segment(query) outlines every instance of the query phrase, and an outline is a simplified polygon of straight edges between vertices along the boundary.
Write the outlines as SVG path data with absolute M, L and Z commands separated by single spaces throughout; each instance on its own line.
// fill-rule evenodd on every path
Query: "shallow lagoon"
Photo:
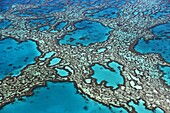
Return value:
M 170 85 L 170 67 L 166 66 L 162 67 L 164 66 L 160 66 L 160 69 L 163 71 L 164 75 L 162 78 L 164 81 L 165 79 L 165 85 L 166 83 L 169 87 Z
M 170 23 L 166 23 L 166 24 L 159 25 L 152 28 L 151 30 L 154 34 L 155 35 L 154 39 L 146 41 L 143 38 L 139 39 L 138 43 L 137 44 L 134 48 L 137 52 L 144 54 L 153 53 L 157 53 L 161 55 L 165 60 L 165 61 L 170 62 L 170 38 L 168 38 L 170 35 Z
M 162 37 L 166 37 L 170 36 L 170 23 L 165 23 L 167 24 L 163 24 L 156 26 L 150 30 L 157 36 Z
M 11 38 L 7 38 L 5 39 L 0 41 L 0 57 L 1 55 L 0 62 L 0 79 L 4 78 L 6 75 L 10 75 L 15 76 L 19 75 L 21 70 L 28 65 L 31 64 L 35 63 L 35 61 L 34 59 L 41 54 L 37 48 L 37 46 L 36 42 L 32 41 L 33 40 L 28 40 L 24 42 L 19 42 Z
M 54 58 L 50 60 L 50 62 L 49 66 L 53 66 L 59 63 L 61 60 L 60 58 Z
M 93 76 L 92 74 L 92 78 L 93 78 L 97 79 L 97 83 L 99 84 L 103 81 L 106 81 L 107 82 L 106 86 L 110 86 L 114 88 L 113 89 L 119 88 L 118 87 L 118 85 L 120 85 L 124 83 L 123 77 L 122 76 L 120 72 L 122 68 L 123 67 L 119 64 L 115 62 L 111 62 L 110 64 L 109 62 L 109 65 L 111 69 L 108 69 L 103 66 L 99 64 L 94 64 L 96 65 L 92 66 L 92 68 L 94 72 Z
M 61 45 L 65 44 L 76 45 L 80 45 L 87 46 L 91 44 L 99 42 L 103 42 L 107 40 L 109 37 L 109 31 L 113 30 L 112 29 L 108 27 L 104 26 L 100 23 L 94 21 L 84 20 L 83 21 L 77 22 L 75 25 L 75 26 L 77 29 L 69 33 L 63 37 L 64 38 L 59 41 L 60 46 Z
M 165 61 L 170 63 L 170 37 L 169 39 L 170 33 L 170 23 L 166 23 L 164 24 L 163 24 L 156 26 L 152 28 L 151 29 L 151 30 L 154 34 L 155 36 L 153 40 L 146 41 L 142 38 L 143 39 L 139 39 L 138 43 L 134 48 L 136 51 L 143 54 L 154 53 L 160 54 Z M 170 86 L 170 67 L 164 66 L 166 67 L 161 67 L 160 65 L 160 69 L 164 72 L 164 76 L 163 74 L 162 79 L 166 82 L 164 83 Z M 161 113 L 163 112 L 159 112 L 157 113 Z
M 145 102 L 144 101 L 140 99 L 138 104 L 135 104 L 133 101 L 129 102 L 129 106 L 130 105 L 134 107 L 136 112 L 139 113 L 164 113 L 164 111 L 159 108 L 157 108 L 153 110 L 151 110 L 147 109 L 145 105 L 144 104 Z
M 56 68 L 55 69 L 57 72 L 57 74 L 60 74 L 58 75 L 64 77 L 69 75 L 69 72 L 67 70 L 58 68 Z
M 147 43 L 144 39 L 140 39 L 138 43 L 135 47 L 134 49 L 138 52 L 142 53 L 143 54 L 153 53 L 157 53 L 161 55 L 165 60 L 165 61 L 170 62 L 170 45 L 169 47 L 170 43 L 170 39 L 166 38 L 161 39 L 149 40 Z

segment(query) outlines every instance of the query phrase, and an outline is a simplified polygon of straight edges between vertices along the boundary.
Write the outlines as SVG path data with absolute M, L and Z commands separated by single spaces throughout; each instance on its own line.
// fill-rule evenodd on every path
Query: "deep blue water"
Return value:
M 43 26 L 39 28 L 39 31 L 46 31 L 50 29 L 50 26 L 46 25 L 47 26 Z
M 111 7 L 107 8 L 103 8 L 98 10 L 88 10 L 86 16 L 92 18 L 117 18 L 118 14 L 117 14 L 119 11 L 119 9 L 115 7 Z
M 160 66 L 160 68 L 164 73 L 164 77 L 163 75 L 162 79 L 165 80 L 165 84 L 169 85 L 170 87 L 170 67 L 166 66 L 162 67 L 164 66 Z
M 92 66 L 92 70 L 94 71 L 94 75 L 93 73 L 92 77 L 97 79 L 97 83 L 99 84 L 103 81 L 105 81 L 108 83 L 105 85 L 110 86 L 112 86 L 115 90 L 118 86 L 119 85 L 120 85 L 124 83 L 124 80 L 121 74 L 120 73 L 120 72 L 122 68 L 123 67 L 119 64 L 115 62 L 111 62 L 110 64 L 109 62 L 109 65 L 111 69 L 108 69 L 103 66 L 99 64 L 94 64 L 96 65 Z M 111 70 L 112 69 L 114 70 Z
M 134 107 L 136 112 L 139 113 L 164 113 L 164 111 L 162 109 L 158 108 L 157 108 L 153 110 L 151 110 L 147 109 L 145 105 L 143 104 L 146 103 L 142 100 L 141 101 L 140 99 L 138 104 L 135 104 L 133 101 L 129 102 L 129 106 L 130 105 Z
M 37 44 L 33 41 L 32 40 L 28 40 L 24 42 L 21 42 L 21 43 L 11 38 L 7 38 L 0 41 L 0 59 L 0 79 L 1 79 L 10 74 L 11 75 L 15 76 L 20 74 L 20 70 L 21 70 L 26 66 L 30 64 L 36 63 L 34 59 L 41 54 L 37 48 Z
M 0 9 L 0 13 L 4 13 L 4 12 L 8 11 L 13 4 L 32 4 L 38 6 L 39 6 L 39 8 L 35 8 L 23 10 L 23 14 L 25 14 L 25 16 L 41 16 L 46 14 L 51 13 L 58 11 L 64 11 L 67 5 L 77 6 L 77 5 L 79 2 L 81 6 L 83 6 L 87 7 L 101 4 L 104 0 L 100 0 L 97 2 L 93 2 L 96 0 L 62 0 L 64 1 L 58 0 L 1 0 L 0 2 L 1 6 Z M 109 0 L 108 3 L 110 3 L 113 1 Z M 41 4 L 47 4 L 42 6 L 41 5 Z M 119 2 L 120 4 L 123 0 L 120 2 Z M 22 17 L 22 14 L 21 15 Z
M 12 5 L 17 4 L 24 4 L 33 3 L 31 2 L 36 0 L 30 0 L 30 2 L 26 2 L 29 0 L 0 0 L 1 7 L 0 8 L 0 13 L 3 13 L 9 10 Z
M 85 20 L 78 22 L 75 24 L 75 27 L 78 29 L 71 32 L 64 36 L 64 38 L 59 41 L 60 46 L 61 45 L 65 44 L 76 45 L 80 45 L 80 44 L 84 46 L 89 46 L 87 45 L 92 44 L 98 42 L 103 42 L 107 40 L 109 36 L 109 31 L 113 30 L 108 27 L 102 25 L 101 23 L 93 21 Z
M 126 3 L 126 1 L 124 0 L 120 0 L 115 2 L 114 0 L 107 0 L 107 5 L 109 7 L 104 7 L 100 8 L 92 9 L 87 10 L 85 15 L 90 18 L 101 18 L 105 19 L 112 18 L 117 18 L 117 17 L 120 12 L 121 15 L 120 10 L 122 10 L 118 7 Z M 102 0 L 98 1 L 99 2 L 94 2 L 96 4 L 92 4 L 93 3 L 93 0 L 91 0 L 91 7 L 92 6 L 97 5 L 101 5 L 101 3 L 104 3 L 105 5 L 106 1 Z
M 53 12 L 64 11 L 65 7 L 66 9 L 65 4 L 64 0 L 63 3 L 61 0 L 59 3 L 59 0 L 50 0 L 49 2 L 46 0 L 12 0 L 14 1 L 10 0 L 12 1 L 8 0 L 6 1 L 4 0 L 0 1 L 0 2 L 2 5 L 1 11 L 2 10 L 4 12 L 5 12 L 14 4 L 32 4 L 38 7 L 26 9 L 22 10 L 23 11 L 17 10 L 15 13 L 19 16 L 42 16 L 53 13 Z
M 53 17 L 48 17 L 46 18 L 42 18 L 32 19 L 28 21 L 27 25 L 31 27 L 33 29 L 41 31 L 45 31 L 49 29 L 51 25 L 53 25 L 56 21 L 57 20 Z
M 155 38 L 151 40 L 147 41 L 146 41 L 142 38 L 141 40 L 140 38 L 138 44 L 133 48 L 138 52 L 139 52 L 143 54 L 153 53 L 157 53 L 161 55 L 165 60 L 165 61 L 170 62 L 170 37 L 169 39 L 170 35 L 170 23 L 165 23 L 167 24 L 164 24 L 156 26 L 150 30 L 154 33 L 155 37 Z
M 63 22 L 59 23 L 56 27 L 56 29 L 61 30 L 66 26 L 68 22 Z
M 29 97 L 25 97 L 23 98 L 24 100 L 23 101 L 19 101 L 17 100 L 14 102 L 7 105 L 2 109 L 1 108 L 0 113 L 128 113 L 125 109 L 121 108 L 112 107 L 112 109 L 110 109 L 107 107 L 93 100 L 86 97 L 87 98 L 85 98 L 79 94 L 73 84 L 73 83 L 64 82 L 62 83 L 53 83 L 49 82 L 47 85 L 47 87 L 42 87 L 34 90 L 34 95 Z
M 0 5 L 1 5 L 0 9 L 0 13 L 4 13 L 8 11 L 12 6 L 19 4 L 23 4 L 27 5 L 30 4 L 39 5 L 43 3 L 48 3 L 48 5 L 53 5 L 59 1 L 60 0 L 52 0 L 52 2 L 47 2 L 47 0 L 0 0 Z M 39 11 L 41 11 L 39 13 L 42 11 L 38 10 Z M 45 8 L 44 9 L 45 11 Z
M 38 18 L 40 19 L 35 19 L 29 20 L 28 25 L 32 27 L 35 27 L 39 25 L 43 25 L 47 24 L 48 21 L 47 18 Z
M 27 13 L 32 15 L 33 16 L 42 16 L 48 14 L 50 14 L 54 12 L 64 11 L 64 8 L 65 4 L 63 3 L 59 3 L 61 4 L 57 4 L 53 5 L 55 4 L 52 5 L 48 5 L 40 6 L 37 8 L 28 9 L 24 10 L 25 14 L 27 14 Z
M 54 30 L 53 28 L 50 32 L 53 32 L 54 33 L 62 30 L 68 23 L 68 22 L 61 21 L 63 22 L 59 22 L 56 26 L 55 24 Z
M 0 22 L 0 29 L 4 29 L 8 27 L 11 23 L 9 20 L 3 20 L 1 21 Z
M 161 6 L 161 10 L 160 11 L 155 13 L 156 14 L 151 14 L 151 17 L 155 18 L 166 17 L 169 15 L 170 9 L 170 4 L 168 0 L 167 1 L 163 1 L 166 3 L 162 3 Z

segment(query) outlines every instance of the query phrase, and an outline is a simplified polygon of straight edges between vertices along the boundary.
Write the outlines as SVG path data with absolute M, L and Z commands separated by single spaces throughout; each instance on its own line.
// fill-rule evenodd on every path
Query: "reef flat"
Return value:
M 170 63 L 165 60 L 161 54 L 152 52 L 152 53 L 143 54 L 138 52 L 134 49 L 138 42 L 142 39 L 146 41 L 150 41 L 155 40 L 153 32 L 150 29 L 163 24 L 167 24 L 170 20 L 170 1 L 160 0 L 99 0 L 94 1 L 78 0 L 74 1 L 70 0 L 63 1 L 57 0 L 38 0 L 22 1 L 13 0 L 13 3 L 9 0 L 5 2 L 1 0 L 0 4 L 3 4 L 0 10 L 0 41 L 8 37 L 12 37 L 20 42 L 30 40 L 35 41 L 37 45 L 37 49 L 42 53 L 35 60 L 36 62 L 23 68 L 21 72 L 18 76 L 14 76 L 6 75 L 0 82 L 0 107 L 2 108 L 7 104 L 13 102 L 17 98 L 21 100 L 25 96 L 29 96 L 33 95 L 33 89 L 46 85 L 47 81 L 56 82 L 74 82 L 79 93 L 87 96 L 92 99 L 109 107 L 114 106 L 124 108 L 130 113 L 137 113 L 131 102 L 139 103 L 143 100 L 147 109 L 153 110 L 157 108 L 161 109 L 166 113 L 170 113 L 170 88 L 162 79 L 163 73 L 159 66 L 164 66 L 169 67 Z M 120 74 L 123 78 L 123 83 L 119 84 L 117 88 L 108 87 L 105 80 L 99 83 L 93 78 L 94 72 L 91 67 L 96 64 L 100 64 L 107 69 L 111 69 L 110 64 L 112 61 L 121 65 Z M 66 70 L 69 74 L 66 76 L 61 76 L 56 72 L 56 68 Z M 60 45 L 60 41 L 65 39 L 65 37 L 70 37 L 64 43 Z M 58 60 L 50 65 L 52 60 L 57 58 Z M 86 34 L 90 36 L 86 36 L 80 37 L 78 36 Z M 64 24 L 57 28 L 59 24 L 64 22 Z M 7 25 L 3 24 L 6 20 Z M 92 25 L 94 24 L 97 26 L 96 28 Z M 105 39 L 101 40 L 100 36 Z M 169 38 L 168 34 L 165 38 Z M 101 33 L 101 36 L 96 34 Z M 92 37 L 96 38 L 93 41 Z

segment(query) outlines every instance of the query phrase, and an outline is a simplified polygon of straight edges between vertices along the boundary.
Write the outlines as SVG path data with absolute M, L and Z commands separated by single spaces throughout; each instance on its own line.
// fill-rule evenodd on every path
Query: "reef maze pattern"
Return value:
M 40 4 L 16 4 L 11 6 L 9 10 L 2 14 L 0 20 L 5 19 L 11 21 L 11 24 L 4 29 L 0 29 L 1 38 L 6 37 L 13 37 L 20 41 L 31 39 L 37 42 L 38 48 L 41 52 L 41 56 L 37 57 L 35 63 L 24 68 L 19 76 L 13 77 L 9 76 L 0 81 L 0 106 L 2 107 L 6 104 L 12 102 L 16 98 L 20 99 L 25 95 L 32 95 L 32 90 L 37 87 L 44 86 L 47 81 L 59 82 L 68 81 L 73 81 L 75 84 L 78 91 L 99 102 L 109 106 L 115 106 L 122 107 L 133 113 L 135 110 L 128 104 L 131 100 L 137 103 L 139 99 L 143 99 L 148 109 L 153 109 L 157 107 L 163 109 L 166 113 L 170 113 L 170 87 L 165 84 L 161 77 L 163 74 L 158 67 L 158 65 L 166 66 L 170 66 L 170 63 L 166 62 L 160 55 L 152 53 L 144 55 L 136 53 L 133 48 L 136 43 L 137 39 L 142 38 L 146 40 L 152 39 L 154 35 L 150 32 L 149 28 L 168 22 L 170 19 L 170 15 L 161 16 L 157 18 L 153 18 L 151 15 L 158 13 L 162 11 L 166 11 L 168 7 L 163 4 L 169 4 L 169 0 L 137 0 L 132 3 L 128 0 L 121 4 L 119 0 L 111 1 L 107 0 L 98 4 L 94 1 L 93 3 L 89 4 L 79 2 L 72 3 L 71 1 L 67 1 L 67 6 L 66 8 L 62 1 L 53 2 L 47 1 Z M 109 38 L 103 42 L 97 42 L 86 46 L 78 45 L 80 46 L 75 46 L 67 44 L 60 45 L 59 40 L 63 38 L 67 34 L 72 31 L 76 30 L 75 23 L 85 20 L 98 22 L 105 26 L 114 29 L 109 32 Z M 91 66 L 97 63 L 109 68 L 108 63 L 113 61 L 120 63 L 123 67 L 122 74 L 125 82 L 117 88 L 113 90 L 111 87 L 106 87 L 106 83 L 104 80 L 101 84 L 97 84 L 96 80 L 90 76 L 93 74 Z M 121 10 L 117 12 L 117 18 L 92 18 L 87 16 L 87 13 L 94 10 L 108 8 L 111 7 L 117 7 Z M 65 7 L 63 11 L 57 11 L 61 9 L 56 9 L 53 13 L 52 11 L 33 14 L 31 9 L 41 8 L 52 3 L 54 6 L 60 3 L 61 8 Z M 63 77 L 57 75 L 55 68 L 69 69 L 69 76 Z M 68 23 L 65 27 L 57 32 L 50 32 L 57 24 L 64 21 Z M 37 20 L 43 18 L 45 19 L 44 25 L 37 22 L 36 26 L 30 26 L 30 20 Z M 53 66 L 49 66 L 50 60 L 56 57 L 61 58 L 61 61 L 57 64 Z M 56 52 L 49 58 L 42 61 L 38 59 L 41 58 L 46 54 L 52 51 Z M 46 25 L 50 26 L 49 30 L 40 31 L 39 28 Z M 100 53 L 96 52 L 101 48 L 106 48 L 106 50 Z M 52 18 L 54 22 L 47 20 Z

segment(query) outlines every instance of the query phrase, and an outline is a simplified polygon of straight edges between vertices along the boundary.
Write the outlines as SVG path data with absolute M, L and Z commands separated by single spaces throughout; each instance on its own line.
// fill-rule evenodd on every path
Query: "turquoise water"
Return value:
M 106 49 L 107 48 L 100 48 L 100 50 L 99 48 L 97 52 L 100 53 L 104 52 Z
M 100 23 L 94 21 L 85 20 L 78 22 L 75 25 L 75 27 L 78 29 L 71 32 L 64 36 L 64 38 L 59 41 L 60 46 L 61 45 L 65 44 L 76 45 L 80 45 L 87 46 L 94 43 L 99 42 L 103 42 L 107 40 L 109 36 L 109 31 L 110 31 L 112 30 L 108 27 L 104 26 Z
M 94 71 L 94 75 L 93 73 L 92 77 L 97 79 L 97 83 L 99 84 L 103 81 L 106 81 L 107 82 L 106 86 L 111 86 L 115 89 L 119 87 L 117 86 L 120 85 L 124 83 L 124 80 L 121 74 L 120 73 L 121 68 L 122 70 L 122 66 L 119 64 L 115 62 L 111 62 L 110 64 L 109 62 L 109 65 L 111 69 L 108 69 L 103 66 L 99 64 L 94 64 L 96 65 L 92 66 L 92 70 Z
M 56 73 L 63 77 L 70 75 L 69 74 L 69 72 L 67 70 L 63 69 L 56 68 L 54 69 L 58 72 Z
M 139 100 L 139 103 L 137 104 L 136 105 L 133 101 L 129 102 L 129 106 L 130 105 L 134 107 L 136 112 L 139 113 L 164 113 L 164 111 L 159 108 L 153 109 L 155 110 L 150 110 L 146 108 L 144 104 L 145 102 L 143 100 Z
M 54 83 L 48 82 L 46 87 L 36 88 L 38 89 L 34 90 L 34 95 L 29 97 L 24 97 L 22 102 L 17 100 L 14 102 L 7 105 L 2 109 L 1 108 L 0 113 L 128 113 L 125 109 L 121 108 L 112 107 L 111 109 L 93 100 L 86 97 L 87 98 L 85 98 L 79 94 L 73 84 L 73 83 L 64 82 L 62 83 Z
M 163 75 L 162 79 L 165 80 L 165 85 L 166 83 L 169 87 L 170 85 L 170 67 L 166 66 L 160 66 L 160 68 L 164 73 L 164 77 Z
M 170 35 L 170 23 L 166 23 L 166 24 L 159 25 L 152 28 L 151 30 L 154 34 L 155 35 L 154 39 L 147 41 L 146 41 L 142 38 L 143 39 L 139 39 L 138 44 L 133 48 L 138 52 L 139 52 L 143 54 L 153 53 L 157 53 L 161 55 L 165 60 L 165 61 L 170 62 L 170 38 L 168 38 Z
M 11 13 L 19 18 L 25 21 L 26 26 L 30 31 L 34 30 L 43 32 L 45 31 L 49 31 L 48 33 L 62 32 L 62 31 L 66 26 L 69 23 L 64 21 L 68 19 L 61 19 L 60 16 L 54 15 L 58 12 L 64 12 L 66 7 L 70 5 L 79 8 L 81 7 L 88 8 L 91 6 L 106 4 L 108 7 L 104 7 L 93 10 L 87 9 L 85 16 L 86 16 L 88 20 L 82 20 L 74 24 L 76 29 L 66 34 L 59 42 L 60 45 L 68 44 L 76 46 L 80 45 L 84 46 L 88 46 L 92 44 L 106 41 L 109 37 L 109 33 L 112 29 L 103 25 L 96 21 L 90 21 L 90 18 L 95 19 L 99 19 L 103 20 L 112 18 L 113 19 L 118 18 L 119 14 L 122 15 L 121 10 L 118 6 L 128 2 L 124 0 L 118 0 L 113 4 L 114 0 L 0 0 L 0 30 L 7 29 L 13 21 L 7 20 L 9 17 L 5 18 L 3 13 L 9 10 L 10 6 L 14 8 L 16 4 L 25 4 L 26 7 L 29 4 L 34 5 L 34 8 L 29 8 L 22 10 L 17 9 L 17 10 Z M 16 101 L 7 105 L 1 109 L 0 108 L 0 113 L 128 113 L 125 109 L 121 108 L 113 107 L 111 109 L 87 97 L 83 99 L 82 95 L 78 94 L 76 89 L 72 83 L 65 82 L 61 83 L 54 83 L 48 82 L 46 87 L 41 87 L 34 90 L 34 95 L 29 97 L 24 97 L 24 101 Z M 19 43 L 18 41 L 8 38 L 6 39 L 0 40 L 0 80 L 8 75 L 17 76 L 20 74 L 20 70 L 27 66 L 27 65 L 35 63 L 35 58 L 40 55 L 35 42 L 31 40 Z M 140 39 L 138 43 L 135 47 L 135 50 L 143 54 L 153 53 L 157 53 L 161 55 L 167 62 L 170 62 L 170 23 L 160 25 L 156 26 L 150 29 L 155 35 L 154 39 L 147 42 L 142 39 Z M 109 69 L 99 64 L 95 64 L 95 65 L 91 67 L 95 73 L 91 76 L 97 79 L 98 84 L 103 81 L 107 82 L 106 86 L 110 86 L 114 89 L 125 82 L 121 74 L 122 67 L 123 66 L 115 62 L 112 62 L 108 64 Z M 138 105 L 132 102 L 128 103 L 134 107 L 137 113 L 163 113 L 162 109 L 156 108 L 154 111 L 146 109 L 143 101 L 140 100 Z M 161 4 L 160 6 L 162 11 L 151 15 L 149 15 L 155 18 L 160 18 L 160 17 L 169 15 L 170 9 L 170 5 L 168 0 L 167 4 Z M 56 73 L 63 77 L 69 76 L 69 72 L 74 73 L 74 70 L 68 66 L 65 66 L 65 69 L 56 68 Z M 164 73 L 163 79 L 167 85 L 170 85 L 170 67 L 161 67 L 161 69 Z M 51 51 L 52 52 L 46 53 L 44 57 L 39 59 L 41 65 L 45 64 L 44 60 L 48 58 L 53 57 L 53 55 L 59 53 Z M 53 66 L 59 63 L 62 60 L 59 58 L 54 58 L 49 61 L 49 66 Z M 103 54 L 107 47 L 103 46 L 104 47 L 97 50 L 98 54 Z M 134 16 L 143 12 L 131 12 Z M 136 0 L 132 0 L 129 4 L 134 4 Z M 149 10 L 144 13 L 145 14 L 149 14 Z M 15 21 L 15 18 L 11 18 L 11 20 Z M 165 7 L 167 7 L 165 11 L 164 10 Z M 3 34 L 7 34 L 4 31 Z M 25 17 L 28 18 L 24 20 Z M 71 19 L 70 21 L 75 21 Z M 79 5 L 76 3 L 80 3 Z M 3 17 L 1 17 L 1 13 Z M 130 19 L 127 21 L 131 21 Z
M 169 47 L 170 43 L 170 39 L 168 38 L 164 38 L 162 39 L 158 39 L 150 40 L 147 42 L 143 39 L 139 39 L 139 41 L 137 45 L 136 45 L 134 49 L 138 52 L 142 53 L 143 54 L 153 53 L 157 53 L 161 55 L 165 60 L 165 61 L 170 62 L 170 45 Z
M 54 59 L 50 60 L 50 62 L 49 66 L 53 66 L 59 63 L 61 60 L 60 58 L 52 58 Z
M 170 23 L 165 23 L 167 24 L 163 24 L 156 26 L 150 30 L 157 36 L 162 37 L 168 37 L 169 36 L 170 38 Z
M 47 53 L 43 56 L 45 57 L 39 58 L 39 60 L 43 61 L 48 58 L 52 57 L 52 55 L 56 54 L 54 53 L 56 52 L 52 51 Z
M 3 79 L 5 76 L 10 75 L 16 76 L 19 75 L 21 70 L 28 65 L 31 64 L 35 63 L 35 58 L 40 55 L 40 53 L 37 48 L 37 44 L 33 41 L 32 40 L 28 40 L 24 42 L 21 42 L 21 43 L 11 38 L 5 38 L 7 39 L 0 40 L 0 58 L 0 79 Z

